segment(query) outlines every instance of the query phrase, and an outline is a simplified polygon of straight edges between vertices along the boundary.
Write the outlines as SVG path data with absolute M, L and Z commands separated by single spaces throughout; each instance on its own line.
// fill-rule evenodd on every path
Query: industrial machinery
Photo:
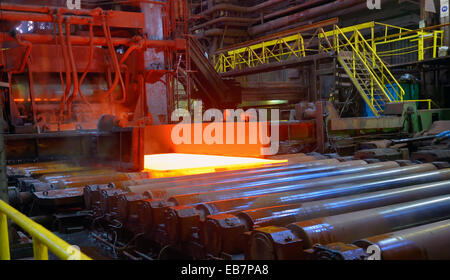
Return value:
M 419 83 L 410 73 L 416 65 L 435 65 L 434 69 L 421 69 L 423 76 L 448 74 L 447 55 L 441 55 L 447 41 L 448 22 L 415 28 L 377 22 L 375 18 L 357 25 L 342 17 L 365 8 L 365 1 L 247 1 L 188 1 L 184 0 L 130 1 L 45 1 L 21 0 L 0 2 L 0 129 L 0 160 L 4 170 L 0 170 L 0 259 L 49 258 L 48 249 L 60 258 L 71 259 L 70 245 L 61 240 L 67 238 L 77 246 L 77 258 L 150 260 L 173 259 L 210 260 L 281 260 L 450 259 L 448 239 L 450 208 L 450 117 L 446 102 L 435 101 L 424 89 L 430 86 L 423 78 Z M 252 118 L 253 111 L 276 108 L 270 112 L 270 119 Z M 265 73 L 277 73 L 279 81 L 264 80 Z M 183 141 L 174 141 L 175 132 L 183 132 Z M 214 135 L 214 141 L 205 141 L 206 131 Z M 275 153 L 268 155 L 262 150 L 276 147 Z

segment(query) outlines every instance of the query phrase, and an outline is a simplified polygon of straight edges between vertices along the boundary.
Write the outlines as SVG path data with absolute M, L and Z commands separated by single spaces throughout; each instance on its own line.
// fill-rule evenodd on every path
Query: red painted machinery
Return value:
M 102 1 L 90 2 L 86 9 L 70 9 L 66 7 L 66 1 L 46 1 L 53 6 L 41 6 L 42 1 L 2 1 L 0 7 L 1 41 L 0 64 L 2 100 L 4 107 L 4 114 L 9 132 L 24 133 L 89 129 L 97 128 L 97 122 L 102 115 L 112 115 L 114 120 L 108 120 L 123 127 L 142 124 L 151 124 L 153 117 L 163 118 L 173 109 L 174 91 L 174 78 L 178 72 L 189 73 L 189 64 L 180 61 L 188 59 L 186 38 L 187 28 L 187 11 L 183 0 L 154 1 L 115 1 L 106 4 Z M 156 116 L 152 116 L 151 100 L 151 91 L 158 91 L 158 95 L 167 96 L 166 108 Z

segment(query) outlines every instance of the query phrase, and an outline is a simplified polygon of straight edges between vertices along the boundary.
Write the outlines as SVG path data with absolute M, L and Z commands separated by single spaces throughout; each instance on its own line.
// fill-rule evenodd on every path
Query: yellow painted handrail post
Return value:
M 341 48 L 339 42 L 339 35 L 338 33 L 336 40 L 337 41 L 336 44 L 337 42 L 338 54 L 340 52 Z
M 4 213 L 0 212 L 0 260 L 10 260 L 10 254 L 9 239 L 8 226 L 7 217 Z
M 338 39 L 338 35 L 336 31 L 336 25 L 333 26 L 334 43 L 334 47 L 336 52 L 339 53 L 338 46 L 338 42 L 337 44 Z
M 34 259 L 37 260 L 48 260 L 48 250 L 47 246 L 38 240 L 37 239 L 33 239 L 33 249 Z
M 353 75 L 355 79 L 356 77 L 356 60 L 355 51 L 352 52 L 353 57 L 353 61 L 352 59 L 353 65 Z M 357 37 L 355 35 L 355 43 L 356 51 L 358 52 L 359 50 Z
M 436 58 L 437 56 L 437 52 L 438 44 L 437 46 L 438 42 L 437 44 L 438 38 L 437 39 L 438 35 L 438 32 L 434 31 L 433 34 L 433 58 Z
M 418 32 L 419 36 L 418 43 L 418 60 L 420 61 L 424 60 L 424 33 L 422 32 Z
M 306 57 L 306 51 L 304 42 L 303 35 L 302 37 L 299 33 L 299 36 L 301 40 L 301 48 L 303 53 L 303 57 Z
M 375 38 L 375 34 L 374 30 L 375 28 L 374 25 L 371 29 L 371 39 L 372 39 L 371 43 L 373 52 L 372 53 L 372 68 L 375 69 L 376 67 L 376 56 L 375 58 L 376 50 Z M 373 100 L 374 90 L 374 78 L 371 74 L 370 78 L 371 80 L 371 92 L 372 98 Z
M 318 36 L 318 48 L 321 53 L 322 49 L 322 45 L 321 40 L 322 42 L 322 37 Z

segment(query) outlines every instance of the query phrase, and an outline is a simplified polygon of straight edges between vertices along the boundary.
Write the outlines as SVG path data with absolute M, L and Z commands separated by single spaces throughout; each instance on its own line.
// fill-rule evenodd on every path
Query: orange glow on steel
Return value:
M 56 102 L 61 100 L 57 98 L 35 98 L 35 100 L 33 101 L 40 102 Z M 17 102 L 26 102 L 24 101 L 30 102 L 30 99 L 19 98 L 15 98 L 14 101 Z
M 251 166 L 259 166 L 269 164 L 277 164 L 286 163 L 288 160 L 271 160 L 255 158 L 241 157 L 218 156 L 208 155 L 187 154 L 173 153 L 171 154 L 162 154 L 146 155 L 144 158 L 144 163 L 145 169 L 155 171 L 164 171 L 179 170 L 194 169 L 217 168 L 229 168 L 233 169 L 238 168 L 243 168 Z

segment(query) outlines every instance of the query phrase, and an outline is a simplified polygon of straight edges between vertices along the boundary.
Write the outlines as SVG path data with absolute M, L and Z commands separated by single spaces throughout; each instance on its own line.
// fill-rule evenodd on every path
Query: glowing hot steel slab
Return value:
M 176 171 L 182 171 L 186 174 L 213 172 L 220 170 L 226 169 L 226 170 L 256 167 L 269 164 L 279 164 L 286 163 L 288 160 L 271 160 L 255 158 L 240 157 L 218 156 L 207 155 L 189 154 L 172 153 L 170 154 L 162 154 L 146 155 L 144 158 L 144 165 L 146 170 L 153 171 L 161 171 L 165 172 Z

